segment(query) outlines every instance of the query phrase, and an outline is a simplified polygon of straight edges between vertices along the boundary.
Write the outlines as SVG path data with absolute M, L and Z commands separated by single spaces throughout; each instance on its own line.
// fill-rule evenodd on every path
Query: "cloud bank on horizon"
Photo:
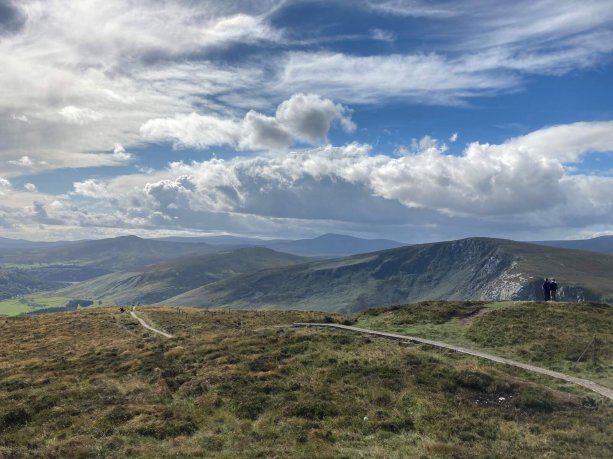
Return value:
M 613 94 L 609 85 L 613 74 L 613 10 L 608 0 L 589 0 L 581 3 L 545 0 L 519 1 L 509 5 L 481 0 L 449 1 L 256 1 L 35 0 L 0 0 L 0 225 L 0 236 L 40 239 L 99 237 L 131 233 L 146 235 L 221 233 L 292 237 L 310 236 L 332 231 L 415 242 L 479 235 L 525 239 L 578 237 L 613 233 Z

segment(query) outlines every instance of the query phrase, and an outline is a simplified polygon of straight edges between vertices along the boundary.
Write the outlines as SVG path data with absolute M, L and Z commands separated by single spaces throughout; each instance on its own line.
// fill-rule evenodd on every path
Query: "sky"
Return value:
M 33 240 L 88 239 L 133 234 L 145 237 L 231 234 L 267 238 L 304 238 L 332 232 L 368 238 L 386 238 L 412 243 L 484 236 L 521 240 L 574 239 L 613 234 L 613 3 L 609 0 L 517 0 L 511 3 L 491 0 L 257 0 L 0 0 L 0 236 Z

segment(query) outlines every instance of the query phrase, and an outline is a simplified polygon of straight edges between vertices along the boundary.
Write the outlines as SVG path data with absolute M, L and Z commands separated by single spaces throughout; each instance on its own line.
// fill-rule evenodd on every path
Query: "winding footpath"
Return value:
M 492 361 L 524 369 L 531 372 L 545 375 L 584 387 L 613 401 L 613 389 L 608 388 L 586 379 L 579 378 L 532 365 L 493 355 L 478 351 L 427 339 L 410 336 L 391 333 L 331 323 L 294 323 L 293 327 L 323 327 L 355 332 L 382 337 L 390 339 L 414 342 L 433 346 L 471 355 Z
M 173 338 L 173 335 L 171 335 L 165 332 L 152 327 L 152 326 L 148 325 L 142 318 L 138 317 L 135 311 L 134 307 L 130 312 L 131 316 L 139 322 L 143 327 L 147 329 L 163 336 L 167 338 Z

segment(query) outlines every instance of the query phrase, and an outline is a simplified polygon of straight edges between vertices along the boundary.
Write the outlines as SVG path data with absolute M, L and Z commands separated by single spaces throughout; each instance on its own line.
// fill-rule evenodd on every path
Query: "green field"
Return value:
M 33 311 L 38 309 L 62 307 L 71 299 L 67 297 L 47 296 L 38 292 L 37 294 L 26 295 L 22 297 L 9 299 L 0 301 L 0 315 L 9 316 L 13 316 Z
M 7 269 L 12 269 L 29 270 L 45 268 L 54 267 L 52 268 L 63 267 L 72 267 L 85 266 L 87 263 L 81 260 L 65 260 L 67 261 L 45 262 L 37 262 L 29 263 L 25 262 L 21 263 L 0 263 L 0 267 Z
M 9 316 L 13 316 L 29 312 L 32 310 L 25 300 L 21 298 L 13 298 L 1 301 L 0 302 L 0 315 Z

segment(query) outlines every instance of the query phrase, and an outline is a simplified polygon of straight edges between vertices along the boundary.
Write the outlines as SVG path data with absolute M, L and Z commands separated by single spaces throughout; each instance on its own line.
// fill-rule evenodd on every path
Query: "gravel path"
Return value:
M 441 342 L 415 337 L 378 331 L 343 325 L 330 323 L 296 323 L 292 326 L 299 327 L 326 327 L 372 335 L 379 336 L 391 339 L 415 342 L 429 345 L 471 355 L 504 364 L 521 368 L 531 372 L 542 374 L 581 386 L 607 397 L 608 399 L 613 400 L 613 389 L 608 388 L 586 379 L 579 378 L 543 368 L 474 350 Z
M 173 338 L 173 335 L 171 335 L 163 331 L 154 328 L 147 324 L 142 318 L 138 317 L 136 313 L 134 307 L 130 312 L 131 316 L 137 320 L 143 327 L 147 329 L 163 336 L 167 338 Z

